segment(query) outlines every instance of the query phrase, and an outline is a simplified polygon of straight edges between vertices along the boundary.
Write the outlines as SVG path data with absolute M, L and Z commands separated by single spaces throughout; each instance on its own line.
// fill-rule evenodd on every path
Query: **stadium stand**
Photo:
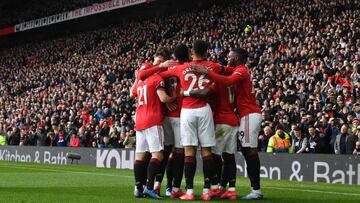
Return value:
M 226 55 L 231 47 L 243 47 L 250 53 L 249 67 L 253 70 L 252 74 L 256 96 L 262 108 L 263 121 L 262 128 L 269 126 L 273 130 L 277 124 L 295 140 L 294 129 L 298 127 L 304 136 L 309 136 L 309 127 L 315 130 L 315 136 L 305 151 L 312 152 L 335 153 L 334 146 L 337 137 L 341 136 L 341 125 L 345 123 L 349 125 L 348 136 L 357 136 L 354 143 L 346 143 L 354 149 L 360 134 L 360 102 L 359 98 L 360 58 L 360 1 L 332 0 L 328 1 L 308 0 L 303 1 L 283 0 L 265 1 L 261 0 L 247 1 L 226 1 L 217 4 L 209 9 L 187 11 L 140 21 L 133 21 L 125 25 L 82 33 L 47 41 L 29 43 L 4 50 L 0 54 L 0 134 L 6 135 L 7 145 L 41 145 L 66 146 L 70 144 L 70 137 L 78 137 L 82 147 L 132 147 L 134 143 L 133 117 L 135 105 L 129 98 L 129 88 L 133 80 L 133 72 L 145 61 L 150 60 L 158 47 L 165 46 L 172 48 L 178 43 L 185 43 L 189 45 L 196 39 L 202 39 L 211 43 L 209 59 L 224 64 Z M 268 140 L 275 132 L 268 133 L 260 132 L 261 149 L 266 149 Z M 311 150 L 315 142 L 322 149 Z M 54 13 L 64 9 L 55 6 Z
M 88 6 L 97 3 L 105 2 L 107 0 L 81 0 L 77 1 L 73 0 L 49 1 L 43 0 L 31 0 L 23 1 L 15 0 L 10 1 L 6 0 L 0 2 L 0 28 L 14 25 L 26 21 L 48 16 L 55 14 L 80 8 Z

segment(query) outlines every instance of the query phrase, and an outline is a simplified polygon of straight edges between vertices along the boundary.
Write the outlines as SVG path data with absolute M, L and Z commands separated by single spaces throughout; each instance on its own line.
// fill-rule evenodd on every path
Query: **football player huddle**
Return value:
M 139 197 L 148 197 L 156 199 L 164 199 L 160 194 L 160 186 L 166 170 L 167 177 L 166 196 L 183 200 L 195 200 L 194 187 L 194 178 L 197 164 L 196 155 L 198 149 L 201 154 L 204 180 L 203 192 L 201 199 L 207 201 L 215 198 L 237 200 L 236 186 L 236 168 L 235 153 L 237 149 L 237 140 L 240 140 L 242 152 L 247 164 L 247 170 L 251 184 L 251 192 L 241 199 L 248 200 L 259 199 L 263 198 L 260 188 L 260 164 L 257 147 L 258 137 L 261 120 L 261 111 L 254 94 L 250 70 L 245 66 L 248 54 L 244 49 L 236 48 L 231 50 L 228 55 L 228 66 L 222 66 L 216 63 L 207 61 L 209 43 L 201 40 L 197 40 L 193 43 L 191 52 L 185 44 L 177 45 L 172 54 L 167 48 L 160 48 L 155 55 L 153 63 L 144 63 L 136 73 L 136 79 L 131 91 L 131 97 L 137 99 L 136 119 L 136 156 L 134 165 L 135 183 L 134 196 Z M 184 191 L 180 190 L 182 179 L 184 173 L 186 186 Z M 175 59 L 171 59 L 173 54 Z

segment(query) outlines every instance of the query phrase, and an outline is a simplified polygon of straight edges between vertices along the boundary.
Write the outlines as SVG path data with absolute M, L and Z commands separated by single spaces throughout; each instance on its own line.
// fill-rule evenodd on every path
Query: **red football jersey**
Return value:
M 171 96 L 171 91 L 173 88 L 176 89 L 176 93 L 177 97 L 175 101 L 177 105 L 177 108 L 173 111 L 169 111 L 167 108 L 166 111 L 166 116 L 169 117 L 174 117 L 179 118 L 180 116 L 182 103 L 183 97 L 179 96 L 180 94 L 180 86 L 179 79 L 176 77 L 170 77 L 172 78 L 167 78 L 165 81 L 167 94 Z
M 198 88 L 202 89 L 208 86 L 211 82 L 206 74 L 201 74 L 194 71 L 190 66 L 193 64 L 195 64 L 209 67 L 216 72 L 221 72 L 221 66 L 215 63 L 207 61 L 191 61 L 193 62 L 186 63 L 182 65 L 178 65 L 170 68 L 167 71 L 159 73 L 163 78 L 167 78 L 175 76 L 179 78 L 181 87 L 185 91 L 190 91 L 194 89 L 198 89 Z M 182 108 L 186 108 L 190 109 L 195 108 L 200 108 L 206 106 L 207 103 L 205 99 L 199 98 L 187 97 L 183 97 Z
M 215 95 L 211 98 L 213 98 L 212 103 L 212 107 L 214 118 L 215 125 L 216 124 L 224 124 L 232 126 L 239 126 L 239 119 L 237 115 L 234 111 L 235 99 L 235 95 L 233 86 L 229 86 L 227 87 L 223 85 L 215 85 Z
M 143 130 L 151 127 L 157 125 L 161 125 L 164 117 L 164 113 L 163 104 L 160 100 L 158 96 L 156 91 L 160 88 L 166 88 L 163 80 L 159 75 L 155 75 L 149 77 L 143 81 L 139 80 L 135 85 L 132 91 L 133 95 L 135 95 L 137 99 L 136 118 L 136 122 L 135 126 L 136 130 Z
M 241 76 L 242 80 L 238 83 L 235 86 L 235 90 L 237 109 L 239 113 L 240 118 L 247 115 L 251 113 L 261 113 L 261 109 L 257 103 L 253 86 L 251 78 L 251 75 L 248 68 L 245 65 L 237 67 L 233 74 L 237 74 Z
M 209 71 L 208 76 L 216 82 L 228 86 L 234 85 L 235 88 L 236 102 L 240 118 L 241 118 L 251 113 L 260 113 L 261 109 L 257 103 L 251 79 L 251 75 L 248 69 L 245 65 L 241 65 L 235 69 L 231 76 L 224 76 L 214 73 L 216 71 Z

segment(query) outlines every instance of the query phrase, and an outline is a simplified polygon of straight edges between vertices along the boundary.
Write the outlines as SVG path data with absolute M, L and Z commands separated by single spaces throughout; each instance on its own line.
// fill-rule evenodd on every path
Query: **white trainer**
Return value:
M 260 190 L 257 191 L 253 190 L 252 190 L 250 194 L 246 195 L 247 196 L 240 198 L 243 200 L 258 200 L 263 199 L 263 196 Z
M 166 194 L 164 194 L 168 197 L 170 197 L 171 196 L 172 188 L 168 187 L 166 189 Z

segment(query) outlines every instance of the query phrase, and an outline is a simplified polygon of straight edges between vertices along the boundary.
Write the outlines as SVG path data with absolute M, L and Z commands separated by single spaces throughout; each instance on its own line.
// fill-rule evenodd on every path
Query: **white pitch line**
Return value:
M 133 179 L 133 176 L 117 174 L 109 174 L 94 172 L 76 171 L 72 171 L 53 169 L 47 168 L 29 167 L 21 166 L 7 165 L 1 164 L 0 167 L 9 167 L 25 169 L 33 169 L 46 171 L 57 172 L 61 172 L 77 174 L 95 175 L 102 176 L 119 177 Z M 360 196 L 360 193 L 350 193 L 336 192 L 330 191 L 310 190 L 302 189 L 286 188 L 282 187 L 266 186 L 262 186 L 262 188 L 265 188 L 279 190 L 296 191 L 301 192 L 320 193 L 326 194 L 341 195 L 356 196 Z M 204 183 L 201 181 L 194 181 L 194 182 L 199 184 Z
M 340 195 L 359 196 L 360 196 L 360 193 L 347 193 L 339 192 L 327 191 L 313 190 L 297 189 L 291 188 L 275 187 L 271 186 L 267 186 L 265 187 L 261 187 L 264 188 L 280 190 L 297 191 L 302 192 L 319 193 L 329 194 Z
M 62 170 L 46 168 L 42 168 L 32 167 L 23 166 L 5 165 L 0 165 L 0 167 L 10 167 L 14 168 L 29 169 L 33 169 L 45 171 L 56 172 L 63 172 L 77 174 L 86 174 L 103 176 L 118 177 L 123 177 L 128 178 L 132 176 L 128 176 L 119 174 L 120 175 L 113 174 L 109 174 L 93 172 L 79 171 L 72 171 Z

